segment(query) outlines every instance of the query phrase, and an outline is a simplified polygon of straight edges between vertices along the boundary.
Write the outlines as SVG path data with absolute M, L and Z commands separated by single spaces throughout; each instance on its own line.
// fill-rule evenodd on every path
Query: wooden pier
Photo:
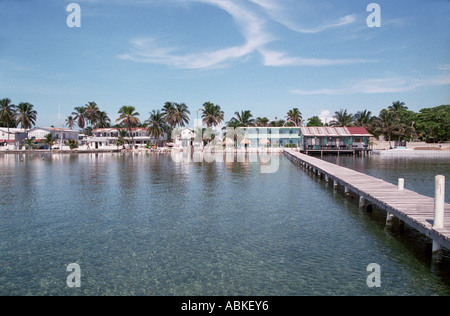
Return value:
M 388 226 L 394 216 L 411 227 L 432 239 L 433 243 L 433 253 L 438 252 L 443 248 L 450 249 L 450 204 L 444 202 L 444 182 L 442 178 L 439 178 L 440 190 L 436 182 L 436 189 L 440 198 L 433 198 L 421 195 L 415 192 L 405 189 L 403 179 L 400 179 L 399 185 L 395 185 L 371 176 L 291 150 L 285 150 L 284 155 L 292 161 L 306 168 L 311 170 L 325 180 L 331 183 L 336 188 L 342 185 L 346 194 L 353 193 L 359 197 L 359 207 L 366 207 L 372 205 L 387 212 L 386 222 Z M 437 209 L 437 215 L 435 215 L 435 209 Z

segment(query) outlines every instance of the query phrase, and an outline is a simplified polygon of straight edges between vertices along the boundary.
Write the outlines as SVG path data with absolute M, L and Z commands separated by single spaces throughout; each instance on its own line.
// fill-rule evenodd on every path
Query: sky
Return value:
M 141 121 L 145 121 L 152 110 L 161 109 L 165 101 L 184 103 L 190 108 L 192 125 L 203 103 L 209 101 L 221 106 L 227 122 L 236 111 L 250 110 L 254 117 L 284 118 L 290 109 L 299 108 L 305 120 L 316 115 L 329 122 L 335 111 L 346 108 L 351 114 L 368 109 L 375 115 L 399 99 L 413 111 L 450 103 L 450 0 L 371 1 L 359 0 L 67 0 L 0 0 L 0 98 L 10 98 L 14 104 L 30 101 L 38 112 L 37 126 L 59 126 L 75 108 L 93 101 L 115 121 L 120 107 L 132 104 L 140 114 Z M 69 27 L 74 11 L 66 9 L 73 2 L 80 7 L 80 27 Z M 378 3 L 379 11 L 367 11 L 370 3 Z M 368 21 L 380 23 L 379 27 L 370 27 Z M 371 16 L 378 12 L 379 20 Z

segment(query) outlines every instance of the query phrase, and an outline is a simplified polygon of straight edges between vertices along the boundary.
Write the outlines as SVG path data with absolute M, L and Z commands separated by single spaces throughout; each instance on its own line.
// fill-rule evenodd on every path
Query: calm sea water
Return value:
M 435 175 L 444 175 L 446 178 L 446 193 L 445 198 L 447 203 L 450 203 L 450 159 L 446 158 L 438 158 L 384 157 L 373 155 L 368 157 L 338 156 L 324 156 L 323 159 L 330 162 L 368 174 L 394 184 L 398 184 L 398 178 L 405 178 L 405 188 L 419 193 L 426 196 L 434 197 L 435 183 Z
M 174 162 L 169 155 L 80 155 L 0 156 L 0 295 L 321 295 L 450 295 L 450 259 L 447 253 L 440 262 L 431 261 L 429 241 L 409 229 L 385 229 L 383 213 L 360 211 L 356 204 L 286 159 L 280 156 L 278 172 L 264 175 L 258 162 Z M 71 262 L 81 266 L 81 288 L 71 289 L 65 284 L 69 273 L 65 269 Z M 371 262 L 381 265 L 381 288 L 368 288 L 366 280 L 370 273 L 365 270 Z

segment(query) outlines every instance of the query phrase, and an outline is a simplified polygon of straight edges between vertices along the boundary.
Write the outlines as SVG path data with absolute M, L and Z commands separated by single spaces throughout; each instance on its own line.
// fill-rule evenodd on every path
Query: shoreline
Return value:
M 426 150 L 404 149 L 393 149 L 391 150 L 373 150 L 373 155 L 376 156 L 389 158 L 392 157 L 396 157 L 425 158 L 437 158 L 441 157 L 445 158 L 446 157 L 450 158 L 450 150 L 438 150 L 440 149 L 432 150 Z
M 120 149 L 98 149 L 62 150 L 16 150 L 0 151 L 0 156 L 5 155 L 18 155 L 23 154 L 27 155 L 40 154 L 89 154 L 112 153 L 125 154 L 132 153 L 136 154 L 145 153 L 154 153 L 158 154 L 163 153 L 169 153 L 173 152 L 178 153 L 184 153 L 191 152 L 188 150 L 181 150 L 165 148 L 161 148 L 159 149 L 137 149 L 133 150 L 127 149 L 126 150 Z M 390 158 L 394 157 L 423 158 L 431 157 L 429 158 L 450 158 L 450 150 L 431 150 L 397 149 L 390 150 L 373 150 L 373 156 Z M 254 149 L 240 150 L 232 150 L 228 149 L 224 150 L 194 150 L 193 152 L 209 153 L 213 154 L 218 153 L 266 153 L 283 153 L 286 149 L 276 148 L 266 150 L 258 150 Z
M 102 153 L 119 153 L 122 151 L 120 150 L 9 150 L 7 151 L 0 151 L 0 155 L 5 154 L 71 154 Z

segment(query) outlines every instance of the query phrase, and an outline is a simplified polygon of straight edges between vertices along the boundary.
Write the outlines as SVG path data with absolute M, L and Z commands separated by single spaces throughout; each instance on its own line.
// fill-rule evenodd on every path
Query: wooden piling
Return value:
M 345 194 L 349 195 L 351 192 L 360 198 L 360 205 L 372 205 L 384 210 L 387 212 L 387 222 L 390 222 L 394 216 L 398 219 L 400 224 L 406 224 L 428 237 L 433 241 L 433 249 L 437 251 L 442 248 L 450 249 L 450 204 L 444 202 L 445 194 L 445 178 L 441 176 L 436 177 L 435 199 L 425 196 L 419 194 L 410 190 L 404 189 L 404 180 L 399 180 L 398 186 L 380 179 L 313 157 L 289 150 L 285 150 L 284 153 L 289 159 L 295 161 L 293 157 L 305 162 L 312 168 L 328 176 L 329 181 L 333 181 L 333 186 L 336 187 L 338 183 L 344 187 Z

